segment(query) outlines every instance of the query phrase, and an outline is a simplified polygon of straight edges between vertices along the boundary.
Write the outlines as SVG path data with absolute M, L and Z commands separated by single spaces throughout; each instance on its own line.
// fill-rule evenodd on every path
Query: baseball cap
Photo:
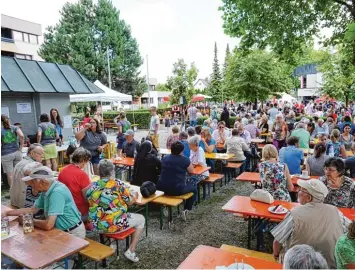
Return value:
M 318 200 L 323 201 L 324 201 L 324 199 L 327 195 L 328 194 L 328 190 L 324 183 L 321 181 L 316 179 L 306 180 L 300 180 L 300 178 L 297 182 L 298 186 L 299 186 L 307 190 L 310 195 L 311 195 Z
M 45 166 L 43 166 L 34 168 L 33 169 L 30 175 L 22 178 L 22 181 L 26 182 L 34 179 L 50 179 L 54 177 L 53 172 L 51 169 Z
M 124 134 L 125 135 L 134 135 L 134 131 L 131 129 L 127 130 Z

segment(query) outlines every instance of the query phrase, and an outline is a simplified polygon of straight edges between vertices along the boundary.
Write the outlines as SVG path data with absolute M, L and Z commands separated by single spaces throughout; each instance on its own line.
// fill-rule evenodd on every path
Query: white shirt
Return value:
M 207 167 L 206 159 L 205 157 L 205 153 L 204 151 L 200 146 L 197 151 L 190 151 L 190 160 L 192 164 L 198 164 L 202 166 Z M 209 176 L 209 171 L 205 172 L 201 175 L 208 176 Z
M 212 137 L 216 142 L 217 144 L 219 140 L 220 141 L 221 138 L 220 137 L 219 130 L 218 129 L 214 130 L 214 131 L 212 135 Z M 225 129 L 224 132 L 224 136 L 226 141 L 229 136 L 229 131 Z
M 155 133 L 155 128 L 157 124 L 159 126 L 160 123 L 159 118 L 159 117 L 160 116 L 156 115 L 151 117 L 150 126 L 150 131 L 154 131 Z M 159 129 L 159 127 L 157 128 Z

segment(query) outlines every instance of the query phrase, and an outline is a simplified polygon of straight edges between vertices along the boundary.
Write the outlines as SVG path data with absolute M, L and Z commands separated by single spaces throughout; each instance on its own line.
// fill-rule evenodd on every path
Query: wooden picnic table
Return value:
M 113 159 L 111 160 L 114 165 L 118 165 L 129 166 L 131 167 L 134 166 L 134 158 L 127 157 L 125 158 L 117 159 Z
M 201 175 L 205 172 L 206 172 L 210 169 L 212 168 L 210 167 L 206 167 L 198 165 L 199 166 L 194 166 L 193 171 L 191 174 L 194 175 Z
M 236 261 L 241 264 L 243 259 L 244 264 L 247 264 L 251 266 L 255 269 L 282 269 L 282 264 L 261 259 L 237 253 L 226 251 L 218 248 L 202 245 L 200 245 L 195 248 L 183 262 L 179 265 L 178 269 L 214 269 L 218 266 L 228 266 L 236 262 Z M 241 267 L 238 268 L 241 269 Z
M 250 140 L 252 141 L 250 142 L 258 144 L 261 143 L 265 142 L 265 140 L 263 139 L 258 138 L 254 138 Z
M 222 208 L 222 210 L 228 212 L 236 214 L 240 214 L 244 217 L 248 217 L 248 247 L 250 250 L 251 242 L 251 234 L 252 228 L 251 219 L 263 219 L 272 220 L 277 222 L 281 222 L 284 218 L 286 214 L 273 214 L 268 211 L 268 208 L 271 206 L 281 205 L 285 208 L 289 210 L 301 204 L 293 202 L 280 201 L 276 200 L 272 204 L 268 204 L 256 201 L 251 200 L 250 197 L 242 196 L 233 196 Z M 344 215 L 351 220 L 355 220 L 355 209 L 347 208 L 338 208 Z M 257 241 L 257 250 L 259 247 L 259 238 Z
M 15 221 L 10 222 L 10 231 L 16 234 L 2 241 L 1 242 L 1 252 L 4 256 L 8 257 L 17 263 L 25 267 L 25 268 L 34 269 L 42 268 L 64 259 L 71 255 L 75 254 L 82 249 L 89 245 L 87 241 L 55 228 L 47 231 L 37 228 L 36 227 L 32 233 L 24 234 L 22 225 Z M 4 205 L 1 206 L 1 211 L 12 210 Z
M 171 149 L 160 148 L 159 150 L 159 154 L 162 155 L 162 156 L 171 154 Z
M 354 156 L 354 153 L 351 151 L 346 151 L 347 158 L 348 157 Z
M 230 154 L 216 153 L 205 153 L 205 158 L 207 159 L 224 160 L 228 160 L 233 157 L 234 157 L 234 154 Z

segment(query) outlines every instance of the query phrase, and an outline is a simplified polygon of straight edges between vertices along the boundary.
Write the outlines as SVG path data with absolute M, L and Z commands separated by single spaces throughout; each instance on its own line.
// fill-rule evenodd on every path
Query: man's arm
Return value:
M 1 213 L 2 216 L 20 216 L 26 214 L 35 214 L 41 209 L 34 207 L 30 208 L 24 208 L 13 210 L 6 211 Z
M 45 220 L 34 219 L 34 226 L 41 229 L 46 230 L 50 230 L 54 227 L 57 216 L 55 215 L 51 215 Z

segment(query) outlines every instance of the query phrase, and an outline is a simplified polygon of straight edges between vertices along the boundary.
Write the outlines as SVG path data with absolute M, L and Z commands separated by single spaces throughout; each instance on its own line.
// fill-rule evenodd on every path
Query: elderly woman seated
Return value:
M 300 205 L 291 209 L 282 222 L 270 232 L 274 236 L 273 251 L 274 258 L 283 262 L 283 254 L 295 245 L 304 244 L 310 245 L 316 250 L 322 253 L 330 268 L 336 268 L 334 253 L 337 239 L 345 232 L 347 232 L 350 221 L 334 206 L 322 203 L 328 194 L 328 188 L 320 181 L 315 179 L 309 180 L 298 180 L 299 191 L 298 198 Z
M 188 142 L 190 150 L 190 159 L 193 166 L 200 166 L 207 167 L 207 165 L 204 151 L 200 145 L 200 140 L 198 136 L 194 136 L 190 138 L 189 138 Z M 207 171 L 203 173 L 202 176 L 205 176 L 205 178 L 209 176 L 209 172 Z
M 275 146 L 267 143 L 263 149 L 262 154 L 262 158 L 264 161 L 260 163 L 259 168 L 260 173 L 261 177 L 262 188 L 267 191 L 273 196 L 275 200 L 291 201 L 289 191 L 293 191 L 294 187 L 292 183 L 290 174 L 287 165 L 278 161 L 278 154 L 277 150 Z
M 342 159 L 333 157 L 325 161 L 324 168 L 325 175 L 318 179 L 325 184 L 328 189 L 328 194 L 325 199 L 324 203 L 330 204 L 338 207 L 353 208 L 355 207 L 355 181 L 348 177 L 344 176 L 345 170 L 345 165 Z
M 296 245 L 287 251 L 284 258 L 283 269 L 329 269 L 327 262 L 321 253 L 315 251 L 312 247 L 308 245 L 303 244 L 301 245 Z
M 22 179 L 26 184 L 39 192 L 41 192 L 33 207 L 7 211 L 1 214 L 4 216 L 21 216 L 28 213 L 35 214 L 43 208 L 45 218 L 44 220 L 34 219 L 34 226 L 44 230 L 49 230 L 53 228 L 56 228 L 74 235 L 81 238 L 85 238 L 86 232 L 83 222 L 82 223 L 80 213 L 76 206 L 72 196 L 68 188 L 63 184 L 54 179 L 53 172 L 46 165 L 41 167 L 35 167 L 29 176 L 27 176 Z
M 144 229 L 145 219 L 141 214 L 131 213 L 128 214 L 128 205 L 134 204 L 138 198 L 138 194 L 136 193 L 132 194 L 126 185 L 121 180 L 115 180 L 112 176 L 114 173 L 114 166 L 111 161 L 105 159 L 100 161 L 98 167 L 100 179 L 90 187 L 86 194 L 89 204 L 89 221 L 92 225 L 94 230 L 97 230 L 104 233 L 116 233 L 124 231 L 130 228 L 135 228 L 136 230 L 133 235 L 131 243 L 127 251 L 124 253 L 125 257 L 133 262 L 138 262 L 139 260 L 135 253 L 135 248 Z

